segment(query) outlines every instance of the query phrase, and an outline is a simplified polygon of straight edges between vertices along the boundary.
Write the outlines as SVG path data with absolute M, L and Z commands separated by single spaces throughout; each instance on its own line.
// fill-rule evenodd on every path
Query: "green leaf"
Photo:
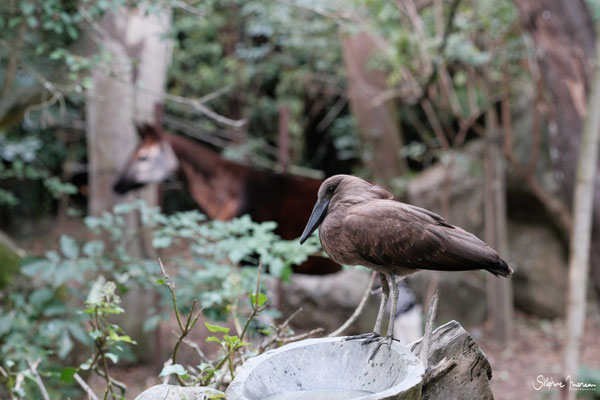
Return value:
M 227 328 L 216 325 L 211 324 L 207 322 L 205 322 L 205 325 L 210 332 L 221 332 L 226 334 L 229 333 L 230 328 Z
M 258 294 L 258 299 L 256 295 L 256 294 L 253 293 L 249 295 L 251 302 L 252 305 L 257 305 L 255 306 L 261 307 L 264 305 L 267 300 L 267 296 L 265 294 L 261 293 Z
M 112 364 L 117 364 L 119 358 L 116 354 L 108 352 L 104 354 L 104 355 L 114 363 Z
M 92 257 L 101 255 L 104 250 L 104 243 L 101 241 L 90 241 L 86 243 L 85 244 L 82 250 L 85 255 L 89 257 Z
M 234 336 L 224 335 L 224 337 L 223 337 L 226 342 L 231 345 L 234 345 L 240 341 L 239 337 L 236 335 Z
M 160 279 L 156 281 L 156 284 L 163 285 L 165 284 L 165 281 L 162 279 Z
M 79 253 L 79 248 L 76 241 L 71 237 L 67 235 L 61 235 L 60 240 L 60 247 L 61 251 L 67 258 L 72 260 L 77 258 Z
M 98 339 L 102 337 L 102 332 L 98 330 L 93 330 L 89 332 L 89 336 L 94 340 Z
M 79 368 L 86 371 L 90 369 L 91 368 L 92 358 L 88 358 L 85 362 L 81 363 Z
M 115 331 L 111 330 L 109 334 L 109 338 L 117 342 L 122 342 L 134 344 L 138 344 L 133 340 L 127 335 L 118 335 Z
M 206 338 L 206 342 L 213 342 L 222 343 L 222 341 L 218 338 L 214 336 L 209 336 L 211 337 Z
M 152 240 L 152 246 L 157 249 L 164 248 L 166 248 L 170 246 L 173 240 L 172 237 L 166 236 L 155 236 Z
M 60 377 L 61 382 L 66 383 L 70 383 L 74 381 L 74 375 L 77 373 L 78 369 L 74 367 L 66 367 L 61 370 Z
M 57 354 L 60 359 L 64 359 L 69 353 L 73 348 L 74 345 L 72 340 L 66 330 L 64 330 L 59 340 L 58 345 L 58 350 Z
M 183 366 L 179 364 L 175 364 L 171 365 L 168 365 L 163 368 L 159 375 L 161 377 L 167 376 L 172 374 L 176 374 L 177 375 L 182 376 L 187 374 L 187 372 Z

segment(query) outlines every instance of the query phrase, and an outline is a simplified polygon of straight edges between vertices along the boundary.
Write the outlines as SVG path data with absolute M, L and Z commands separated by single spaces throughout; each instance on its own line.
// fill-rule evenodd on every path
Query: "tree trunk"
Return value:
M 491 109 L 486 112 L 486 147 L 484 165 L 486 178 L 484 184 L 485 200 L 484 204 L 485 212 L 485 236 L 486 242 L 500 253 L 501 257 L 505 259 L 509 258 L 508 250 L 505 171 L 504 159 L 502 155 L 500 132 L 498 124 L 498 118 L 495 109 Z M 488 273 L 487 289 L 488 315 L 492 323 L 493 336 L 499 343 L 508 344 L 512 328 L 513 310 L 512 281 L 508 279 L 500 279 Z
M 564 350 L 564 377 L 570 375 L 572 380 L 576 379 L 578 371 L 580 343 L 585 323 L 586 297 L 589 268 L 589 256 L 593 207 L 594 185 L 600 138 L 600 68 L 597 64 L 594 70 L 593 83 L 586 122 L 582 136 L 573 204 L 573 230 L 571 234 L 569 268 L 569 289 L 567 309 L 567 338 Z M 575 399 L 575 391 L 567 390 L 567 398 Z
M 385 72 L 371 68 L 369 62 L 376 49 L 373 38 L 365 32 L 356 35 L 343 38 L 342 43 L 343 56 L 348 76 L 348 84 L 350 107 L 357 121 L 359 130 L 362 136 L 363 152 L 363 160 L 368 168 L 373 172 L 376 180 L 381 180 L 389 186 L 390 180 L 400 176 L 406 168 L 400 156 L 400 152 L 402 145 L 401 134 L 393 100 L 389 100 L 377 105 L 373 105 L 373 100 L 388 88 Z
M 150 186 L 122 197 L 111 190 L 118 173 L 137 145 L 138 139 L 134 124 L 144 122 L 155 123 L 155 104 L 162 103 L 170 54 L 169 42 L 164 39 L 170 25 L 170 11 L 146 15 L 144 8 L 122 8 L 106 14 L 100 24 L 101 31 L 95 30 L 96 38 L 103 50 L 111 54 L 110 61 L 96 66 L 92 71 L 93 89 L 88 93 L 87 110 L 87 138 L 89 165 L 89 180 L 90 192 L 88 213 L 96 216 L 111 210 L 116 204 L 142 198 L 150 205 L 157 205 L 157 186 Z M 147 338 L 142 329 L 146 311 L 154 302 L 152 295 L 143 293 L 139 290 L 131 290 L 123 299 L 123 305 L 127 312 L 127 318 L 121 321 L 123 328 L 138 339 L 138 353 L 145 358 L 153 355 L 154 346 L 140 339 Z M 127 226 L 132 228 L 128 234 L 131 245 L 128 250 L 132 255 L 147 258 L 152 255 L 149 232 L 143 231 L 139 215 L 128 215 Z
M 568 206 L 572 204 L 577 161 L 589 88 L 591 69 L 594 62 L 596 37 L 593 22 L 588 8 L 583 0 L 514 0 L 520 12 L 523 26 L 533 38 L 545 85 L 551 96 L 553 108 L 552 119 L 549 127 L 550 153 L 561 198 Z M 596 289 L 600 294 L 600 180 L 596 180 L 591 249 L 591 264 Z M 597 166 L 597 176 L 600 176 L 600 166 Z

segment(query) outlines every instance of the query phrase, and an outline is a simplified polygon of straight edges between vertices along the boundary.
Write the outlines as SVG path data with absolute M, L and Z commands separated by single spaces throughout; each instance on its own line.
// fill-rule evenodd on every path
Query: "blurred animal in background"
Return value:
M 322 180 L 256 168 L 226 159 L 215 151 L 192 139 L 164 131 L 161 122 L 152 125 L 146 124 L 136 127 L 142 140 L 122 170 L 113 188 L 118 193 L 122 194 L 148 184 L 162 182 L 171 176 L 178 175 L 184 180 L 191 195 L 196 202 L 209 217 L 220 220 L 228 220 L 247 214 L 256 222 L 274 221 L 278 224 L 275 232 L 284 239 L 290 240 L 298 237 L 311 213 L 315 195 Z M 311 257 L 306 262 L 293 268 L 295 272 L 310 274 L 326 274 L 339 271 L 341 267 L 325 257 Z

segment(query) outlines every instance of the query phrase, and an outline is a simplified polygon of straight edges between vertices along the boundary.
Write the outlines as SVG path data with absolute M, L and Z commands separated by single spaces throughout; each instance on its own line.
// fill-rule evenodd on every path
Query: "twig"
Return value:
M 279 324 L 278 330 L 280 331 L 284 329 L 288 326 L 292 319 L 293 319 L 302 312 L 303 312 L 303 308 L 301 307 L 300 307 L 293 313 L 280 325 Z
M 317 124 L 316 128 L 318 132 L 324 132 L 329 126 L 336 118 L 343 109 L 347 103 L 348 99 L 346 93 L 345 93 L 340 96 L 338 100 L 321 121 Z
M 167 93 L 163 95 L 165 99 L 184 104 L 188 105 L 212 119 L 223 125 L 226 125 L 237 129 L 241 128 L 246 125 L 247 121 L 246 119 L 234 120 L 221 115 L 212 110 L 203 104 L 202 103 L 201 99 L 192 99 L 180 96 L 169 94 Z
M 428 89 L 434 81 L 437 76 L 438 72 L 438 68 L 443 62 L 443 54 L 447 45 L 448 39 L 451 32 L 455 17 L 458 6 L 460 4 L 460 0 L 453 0 L 448 17 L 446 21 L 446 26 L 444 30 L 443 35 L 442 41 L 438 49 L 438 52 L 440 55 L 435 61 L 431 72 L 429 76 L 425 81 L 424 85 L 421 85 L 422 89 L 422 93 L 420 97 L 415 103 L 420 103 L 424 99 L 428 97 Z
M 188 13 L 188 14 L 193 15 L 199 17 L 206 17 L 207 13 L 204 11 L 192 6 L 181 0 L 174 0 L 172 3 L 173 6 L 182 10 Z
M 106 380 L 112 382 L 110 383 L 120 389 L 123 395 L 125 393 L 127 389 L 127 385 L 124 383 L 110 376 L 107 377 L 100 369 L 101 368 L 97 365 L 94 369 L 95 372 L 100 376 Z
M 325 329 L 321 327 L 318 327 L 308 332 L 294 336 L 286 337 L 282 338 L 281 337 L 279 341 L 284 344 L 285 344 L 297 341 L 322 333 Z
M 197 303 L 196 299 L 193 300 L 191 307 L 186 320 L 185 327 L 181 321 L 181 317 L 178 309 L 175 285 L 171 280 L 160 258 L 158 258 L 159 263 L 164 278 L 165 284 L 170 289 L 174 309 L 179 328 L 181 332 L 175 344 L 171 358 L 173 364 L 177 364 L 177 353 L 180 346 L 183 341 L 193 328 L 200 316 L 204 308 L 202 308 L 194 315 L 194 310 Z M 176 379 L 181 386 L 188 386 L 179 375 L 176 375 Z
M 240 341 L 243 341 L 244 336 L 251 322 L 257 314 L 264 310 L 266 307 L 265 305 L 261 306 L 258 305 L 258 301 L 260 290 L 260 284 L 262 265 L 262 261 L 260 261 L 258 266 L 257 279 L 256 291 L 255 298 L 255 302 L 251 304 L 252 308 L 252 313 L 248 318 L 244 326 L 240 335 Z
M 431 103 L 428 99 L 424 99 L 421 101 L 421 105 L 428 119 L 436 137 L 441 147 L 446 151 L 450 148 L 448 140 L 441 124 L 435 112 Z
M 211 363 L 207 356 L 203 353 L 198 344 L 187 339 L 182 339 L 182 343 L 190 347 L 195 350 L 201 360 L 202 361 L 210 364 Z
M 175 293 L 175 288 L 174 284 L 170 279 L 160 258 L 158 258 L 159 263 L 163 276 L 165 279 L 165 284 L 170 290 L 172 296 L 172 300 L 176 317 L 180 330 L 183 331 L 184 327 L 182 323 L 177 304 L 177 301 Z
M 439 286 L 436 287 L 434 294 L 431 300 L 431 302 L 427 316 L 425 328 L 420 355 L 420 359 L 423 366 L 426 371 L 428 364 L 429 348 L 429 344 L 433 323 L 437 310 L 438 301 L 439 297 Z
M 353 313 L 339 328 L 327 335 L 329 337 L 334 337 L 339 335 L 349 327 L 358 317 L 362 312 L 371 293 L 371 289 L 376 275 L 376 271 L 373 271 L 370 278 L 362 298 L 357 307 Z
M 41 361 L 41 359 L 36 360 L 34 363 L 31 363 L 29 359 L 27 359 L 26 362 L 28 366 L 30 371 L 33 376 L 42 396 L 43 400 L 50 400 L 50 398 L 46 388 L 37 370 L 37 368 Z
M 78 373 L 74 373 L 74 378 L 82 389 L 85 391 L 88 396 L 89 399 L 94 400 L 99 400 L 99 399 L 86 382 L 82 379 Z
M 187 319 L 185 327 L 181 332 L 175 345 L 173 351 L 171 359 L 172 359 L 173 364 L 177 364 L 177 354 L 179 347 L 185 338 L 190 332 L 193 328 L 204 308 L 202 308 L 193 316 L 195 306 L 198 300 L 194 299 L 189 313 Z M 182 386 L 187 386 L 183 380 L 179 375 L 175 375 L 178 381 Z

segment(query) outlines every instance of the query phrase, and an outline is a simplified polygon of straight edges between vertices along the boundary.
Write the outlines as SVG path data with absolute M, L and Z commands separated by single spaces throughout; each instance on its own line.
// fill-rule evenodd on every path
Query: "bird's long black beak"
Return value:
M 303 244 L 306 240 L 317 228 L 321 223 L 327 214 L 328 205 L 330 200 L 318 199 L 313 209 L 307 224 L 301 236 L 300 240 L 300 244 Z

